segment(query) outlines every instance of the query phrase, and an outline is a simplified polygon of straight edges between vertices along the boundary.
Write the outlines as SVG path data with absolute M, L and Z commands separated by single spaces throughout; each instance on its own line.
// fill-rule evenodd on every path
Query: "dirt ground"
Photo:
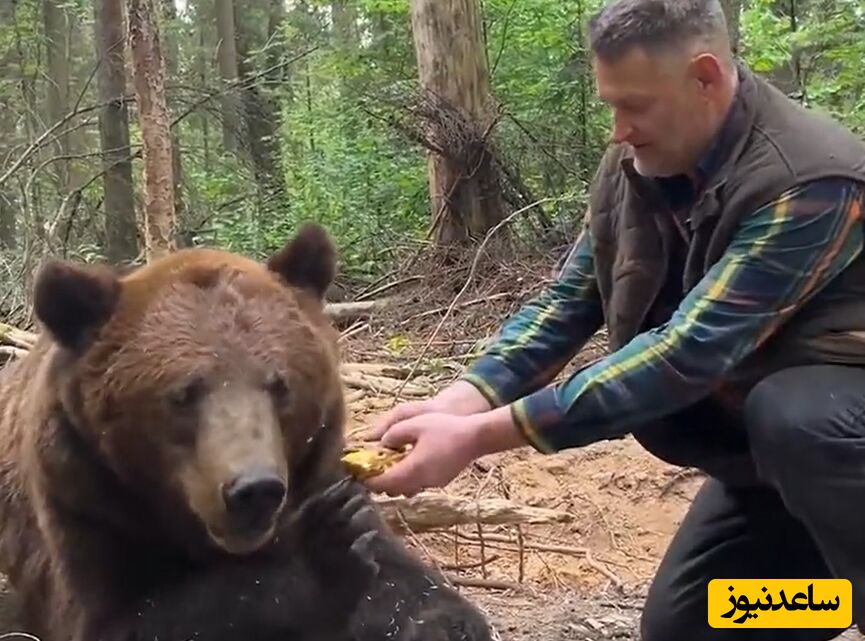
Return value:
M 512 526 L 457 526 L 446 531 L 409 535 L 409 543 L 421 554 L 454 576 L 487 583 L 490 587 L 463 587 L 489 614 L 502 638 L 520 641 L 610 638 L 635 639 L 642 598 L 659 559 L 701 480 L 697 476 L 649 457 L 632 438 L 599 444 L 576 451 L 547 456 L 526 450 L 487 457 L 459 477 L 445 492 L 468 497 L 508 498 L 517 503 L 567 512 L 569 522 Z M 352 418 L 355 428 L 391 404 L 387 399 L 373 399 L 353 408 Z
M 639 640 L 639 620 L 645 595 L 658 563 L 704 477 L 698 472 L 669 465 L 648 454 L 635 440 L 628 437 L 550 456 L 527 449 L 485 457 L 467 470 L 442 492 L 462 498 L 507 498 L 518 504 L 561 511 L 569 517 L 563 522 L 523 524 L 519 526 L 461 525 L 434 532 L 407 533 L 407 541 L 419 554 L 442 569 L 488 614 L 500 638 L 509 641 L 592 641 L 604 639 Z M 386 390 L 350 391 L 349 440 L 394 403 L 394 394 Z M 379 334 L 376 348 L 365 341 L 347 348 L 346 361 L 387 363 L 387 338 Z M 438 354 L 425 357 L 446 373 L 430 383 L 431 391 L 441 387 L 462 368 L 460 364 L 444 367 Z M 604 352 L 602 342 L 597 336 L 575 362 L 594 360 Z M 403 371 L 418 361 L 416 354 L 392 362 Z M 849 630 L 837 638 L 847 641 L 865 638 Z M 455 363 L 467 360 L 456 353 Z
M 566 523 L 476 527 L 463 525 L 444 532 L 409 534 L 408 541 L 418 552 L 453 576 L 488 583 L 488 587 L 462 587 L 489 615 L 501 639 L 509 641 L 591 641 L 603 639 L 637 640 L 642 602 L 654 570 L 702 478 L 693 472 L 668 465 L 647 454 L 632 438 L 601 443 L 576 451 L 546 456 L 528 450 L 488 457 L 459 477 L 445 492 L 462 496 L 509 498 L 518 503 L 568 512 L 572 519 Z M 351 427 L 359 428 L 391 402 L 377 397 L 354 406 Z M 849 632 L 839 638 L 849 640 L 865 638 Z

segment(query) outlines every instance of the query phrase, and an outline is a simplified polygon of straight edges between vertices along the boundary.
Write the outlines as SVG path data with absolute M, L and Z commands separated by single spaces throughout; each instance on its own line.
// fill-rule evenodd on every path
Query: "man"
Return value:
M 707 626 L 706 585 L 714 577 L 845 577 L 853 581 L 857 622 L 865 622 L 865 351 L 865 257 L 862 252 L 865 199 L 865 145 L 835 122 L 799 107 L 732 59 L 723 13 L 717 0 L 614 0 L 591 20 L 590 37 L 598 94 L 613 110 L 612 142 L 591 185 L 588 224 L 550 287 L 505 324 L 497 340 L 460 380 L 430 400 L 400 405 L 380 419 L 370 435 L 393 447 L 413 442 L 414 450 L 392 470 L 368 482 L 371 489 L 398 495 L 447 484 L 476 457 L 529 444 L 547 453 L 632 434 L 646 449 L 668 462 L 699 467 L 709 474 L 660 565 L 642 617 L 642 641 L 763 640 L 817 640 L 834 638 L 838 630 L 718 630 Z M 607 326 L 612 354 L 556 384 L 550 383 L 602 323 Z

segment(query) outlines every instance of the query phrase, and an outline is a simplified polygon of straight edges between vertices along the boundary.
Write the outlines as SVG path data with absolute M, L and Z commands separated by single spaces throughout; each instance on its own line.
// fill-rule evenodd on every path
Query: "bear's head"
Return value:
M 35 285 L 35 314 L 51 341 L 49 354 L 51 386 L 56 392 L 53 410 L 114 480 L 156 512 L 233 554 L 255 552 L 269 541 L 297 486 L 306 483 L 322 460 L 337 464 L 342 441 L 343 400 L 338 368 L 337 336 L 323 311 L 323 297 L 335 274 L 335 250 L 323 228 L 309 223 L 263 264 L 228 252 L 200 248 L 178 251 L 122 276 L 108 268 L 57 261 L 44 265 Z

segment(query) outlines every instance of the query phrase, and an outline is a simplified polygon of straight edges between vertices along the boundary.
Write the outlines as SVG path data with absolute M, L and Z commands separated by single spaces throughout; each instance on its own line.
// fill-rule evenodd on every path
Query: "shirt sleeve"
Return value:
M 463 374 L 462 379 L 474 384 L 494 407 L 505 405 L 544 386 L 554 378 L 603 324 L 602 306 L 595 278 L 591 236 L 586 226 L 565 258 L 554 281 L 539 295 L 527 303 L 503 325 L 497 338 Z
M 755 350 L 793 314 L 861 254 L 863 239 L 862 220 L 863 196 L 861 188 L 849 181 L 817 181 L 793 189 L 744 220 L 724 255 L 684 299 L 667 324 L 637 336 L 618 351 L 556 385 L 535 392 L 511 404 L 513 418 L 530 444 L 542 452 L 552 452 L 626 434 L 630 428 L 682 409 L 712 392 L 732 369 Z

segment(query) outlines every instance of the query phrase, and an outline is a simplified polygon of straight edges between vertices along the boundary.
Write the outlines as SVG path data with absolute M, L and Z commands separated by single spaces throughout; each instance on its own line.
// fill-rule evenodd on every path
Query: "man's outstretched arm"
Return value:
M 460 379 L 474 385 L 486 398 L 492 407 L 499 407 L 537 390 L 550 382 L 566 365 L 603 323 L 602 307 L 596 284 L 590 232 L 586 228 L 566 257 L 554 282 L 536 297 L 527 303 L 503 325 L 496 340 L 464 374 Z
M 826 180 L 795 188 L 745 220 L 723 257 L 685 298 L 667 325 L 639 335 L 610 356 L 560 383 L 534 392 L 507 406 L 489 412 L 479 431 L 478 455 L 517 446 L 517 439 L 524 439 L 540 451 L 551 452 L 624 434 L 631 428 L 677 411 L 714 391 L 734 367 L 753 352 L 789 318 L 855 259 L 862 250 L 863 188 L 848 181 Z

